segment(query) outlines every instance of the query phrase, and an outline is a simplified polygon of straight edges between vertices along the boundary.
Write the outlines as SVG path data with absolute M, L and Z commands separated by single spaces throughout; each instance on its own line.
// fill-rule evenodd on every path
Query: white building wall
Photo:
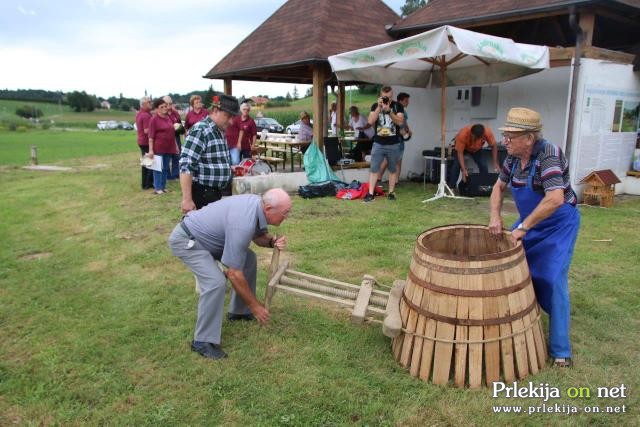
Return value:
M 570 86 L 570 72 L 571 68 L 567 66 L 548 69 L 541 72 L 511 81 L 495 85 L 498 89 L 497 109 L 495 118 L 473 118 L 469 101 L 468 106 L 457 100 L 458 90 L 470 90 L 470 87 L 447 87 L 446 143 L 448 144 L 462 126 L 472 123 L 480 122 L 490 127 L 498 139 L 500 139 L 499 127 L 503 125 L 508 109 L 517 106 L 526 107 L 536 110 L 541 114 L 544 127 L 544 136 L 551 142 L 564 147 L 567 121 L 567 109 Z M 411 95 L 408 111 L 409 117 L 409 125 L 413 132 L 413 138 L 406 144 L 403 162 L 402 174 L 405 178 L 409 172 L 420 174 L 424 167 L 422 152 L 440 145 L 440 126 L 441 114 L 440 89 L 421 89 L 408 87 L 394 86 L 394 95 L 404 91 Z

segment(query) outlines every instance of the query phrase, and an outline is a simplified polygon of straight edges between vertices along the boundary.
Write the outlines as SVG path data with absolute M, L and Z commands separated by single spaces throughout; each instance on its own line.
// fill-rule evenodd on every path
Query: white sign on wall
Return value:
M 630 166 L 639 127 L 640 92 L 590 85 L 585 85 L 581 117 L 580 136 L 577 146 L 577 165 L 573 178 L 573 184 L 579 183 L 582 179 L 595 170 L 610 169 L 620 178 L 624 177 Z

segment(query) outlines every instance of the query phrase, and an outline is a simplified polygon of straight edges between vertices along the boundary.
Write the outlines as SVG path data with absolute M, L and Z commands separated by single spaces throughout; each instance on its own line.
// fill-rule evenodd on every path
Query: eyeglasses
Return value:
M 510 134 L 502 134 L 503 140 L 510 143 L 511 142 L 515 139 L 516 139 L 529 134 L 528 132 L 524 132 L 526 133 L 521 133 L 516 135 Z

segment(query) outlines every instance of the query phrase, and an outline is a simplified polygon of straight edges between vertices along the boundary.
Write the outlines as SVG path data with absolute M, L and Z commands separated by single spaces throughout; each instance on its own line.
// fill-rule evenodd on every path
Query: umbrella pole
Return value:
M 423 200 L 423 203 L 433 201 L 444 197 L 466 199 L 472 199 L 467 197 L 460 197 L 456 196 L 446 182 L 446 158 L 445 154 L 446 150 L 445 141 L 446 104 L 446 61 L 444 56 L 442 56 L 442 62 L 440 63 L 441 85 L 441 148 L 440 171 L 440 180 L 436 194 L 430 199 Z

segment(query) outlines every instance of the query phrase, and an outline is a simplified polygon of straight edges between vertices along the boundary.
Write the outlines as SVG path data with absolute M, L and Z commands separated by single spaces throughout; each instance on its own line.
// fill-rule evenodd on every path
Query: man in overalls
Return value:
M 501 215 L 502 200 L 507 186 L 511 186 L 511 191 L 520 216 L 512 227 L 511 241 L 522 240 L 537 299 L 541 306 L 549 314 L 549 352 L 557 367 L 570 367 L 572 354 L 569 335 L 570 315 L 570 305 L 568 283 L 568 272 L 579 228 L 580 216 L 576 207 L 577 197 L 570 184 L 569 164 L 561 149 L 543 139 L 541 134 L 542 126 L 539 113 L 526 108 L 511 108 L 508 113 L 505 126 L 501 128 L 508 155 L 504 162 L 498 179 L 493 188 L 490 200 L 490 217 L 489 228 L 491 233 L 497 235 L 502 234 L 503 222 Z

